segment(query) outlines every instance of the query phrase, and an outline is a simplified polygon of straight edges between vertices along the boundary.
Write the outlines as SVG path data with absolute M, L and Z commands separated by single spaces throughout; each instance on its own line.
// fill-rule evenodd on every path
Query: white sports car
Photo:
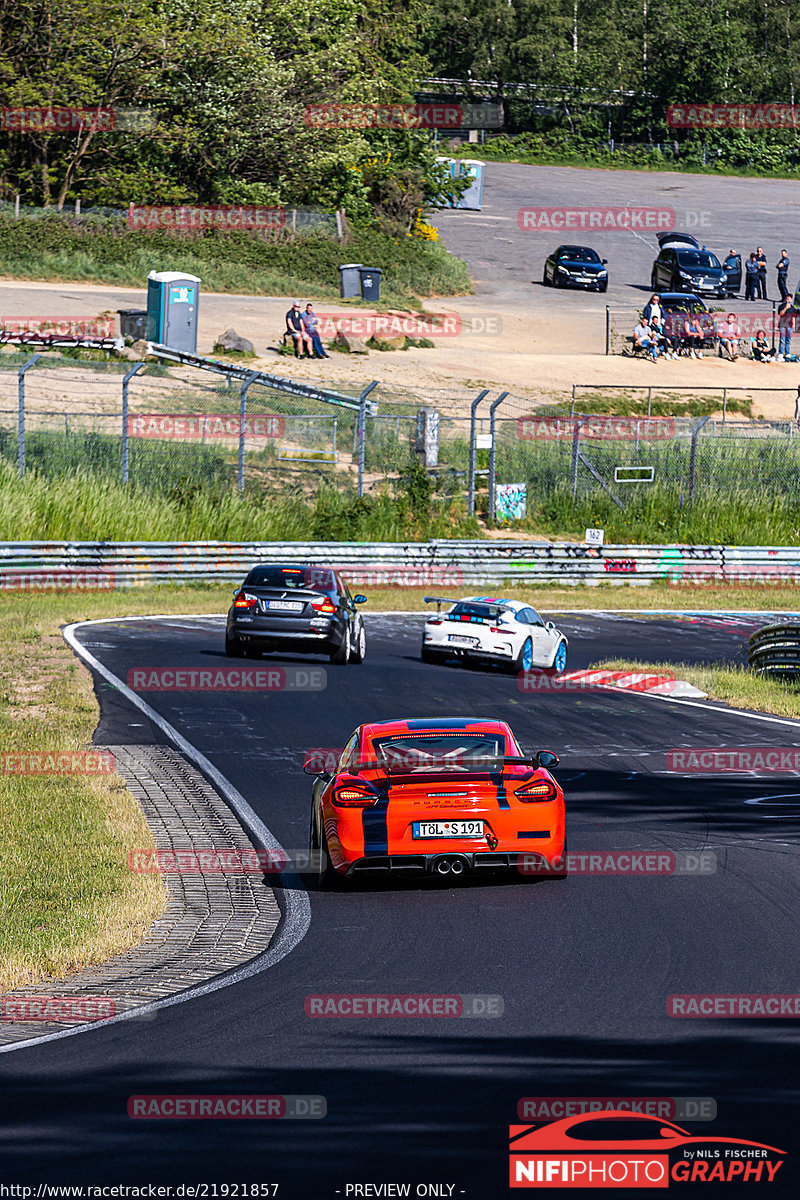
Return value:
M 421 656 L 424 662 L 440 662 L 447 658 L 460 657 L 504 664 L 509 672 L 516 673 L 534 668 L 551 668 L 560 673 L 566 668 L 568 639 L 551 621 L 544 622 L 537 612 L 525 602 L 486 596 L 474 596 L 455 601 L 441 597 L 424 597 L 426 603 L 437 603 L 437 615 L 427 618 L 423 633 Z M 444 613 L 440 610 L 443 604 L 452 605 Z

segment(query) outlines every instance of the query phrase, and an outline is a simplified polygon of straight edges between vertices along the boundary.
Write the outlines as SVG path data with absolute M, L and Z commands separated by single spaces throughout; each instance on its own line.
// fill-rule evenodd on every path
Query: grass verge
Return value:
M 800 683 L 780 682 L 774 679 L 757 675 L 743 665 L 707 665 L 641 662 L 633 660 L 609 659 L 592 665 L 601 669 L 642 671 L 655 674 L 667 674 L 688 682 L 706 692 L 710 699 L 721 701 L 732 707 L 796 718 L 800 717 Z
M 330 236 L 314 235 L 261 237 L 253 234 L 210 231 L 194 233 L 143 232 L 101 221 L 87 227 L 56 216 L 33 221 L 0 218 L 0 274 L 19 279 L 93 282 L 130 287 L 144 287 L 150 270 L 168 269 L 200 276 L 204 292 L 282 296 L 292 294 L 332 299 L 339 296 L 339 264 L 344 260 L 382 269 L 382 300 L 394 304 L 418 296 L 440 296 L 472 293 L 473 286 L 464 263 L 449 253 L 443 245 L 412 238 L 397 239 L 374 229 L 354 229 L 345 246 Z

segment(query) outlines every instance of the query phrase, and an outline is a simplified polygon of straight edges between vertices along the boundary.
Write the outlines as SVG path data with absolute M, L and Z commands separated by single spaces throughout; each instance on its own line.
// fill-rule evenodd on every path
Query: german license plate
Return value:
M 479 640 L 477 639 L 461 635 L 456 635 L 450 634 L 448 636 L 448 640 L 451 644 L 465 646 L 474 647 L 479 644 Z
M 412 832 L 414 839 L 446 838 L 484 838 L 484 822 L 476 820 L 452 820 L 450 821 L 422 821 L 413 823 Z
M 295 612 L 297 613 L 302 612 L 304 605 L 302 602 L 294 601 L 272 600 L 262 600 L 262 605 L 266 610 L 275 611 Z

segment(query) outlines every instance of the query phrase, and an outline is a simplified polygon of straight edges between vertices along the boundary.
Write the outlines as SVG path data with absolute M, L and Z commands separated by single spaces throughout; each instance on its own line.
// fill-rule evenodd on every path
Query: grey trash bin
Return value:
M 120 320 L 120 333 L 123 338 L 130 337 L 135 341 L 145 338 L 147 310 L 117 310 Z
M 339 266 L 340 280 L 340 294 L 342 299 L 351 298 L 357 298 L 360 293 L 360 273 L 362 264 L 346 264 Z
M 380 294 L 382 270 L 377 268 L 362 268 L 360 272 L 361 298 L 366 301 L 375 302 L 380 300 Z

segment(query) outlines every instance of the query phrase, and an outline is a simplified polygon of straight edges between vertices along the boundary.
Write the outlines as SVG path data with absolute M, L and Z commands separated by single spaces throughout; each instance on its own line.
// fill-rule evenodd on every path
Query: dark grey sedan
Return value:
M 335 570 L 326 567 L 287 565 L 266 565 L 253 568 L 235 593 L 227 620 L 225 647 L 227 656 L 239 657 L 271 650 L 326 654 L 333 664 L 362 663 L 366 653 L 366 637 L 362 618 L 356 606 L 367 601 L 364 595 L 352 596 L 345 582 Z

